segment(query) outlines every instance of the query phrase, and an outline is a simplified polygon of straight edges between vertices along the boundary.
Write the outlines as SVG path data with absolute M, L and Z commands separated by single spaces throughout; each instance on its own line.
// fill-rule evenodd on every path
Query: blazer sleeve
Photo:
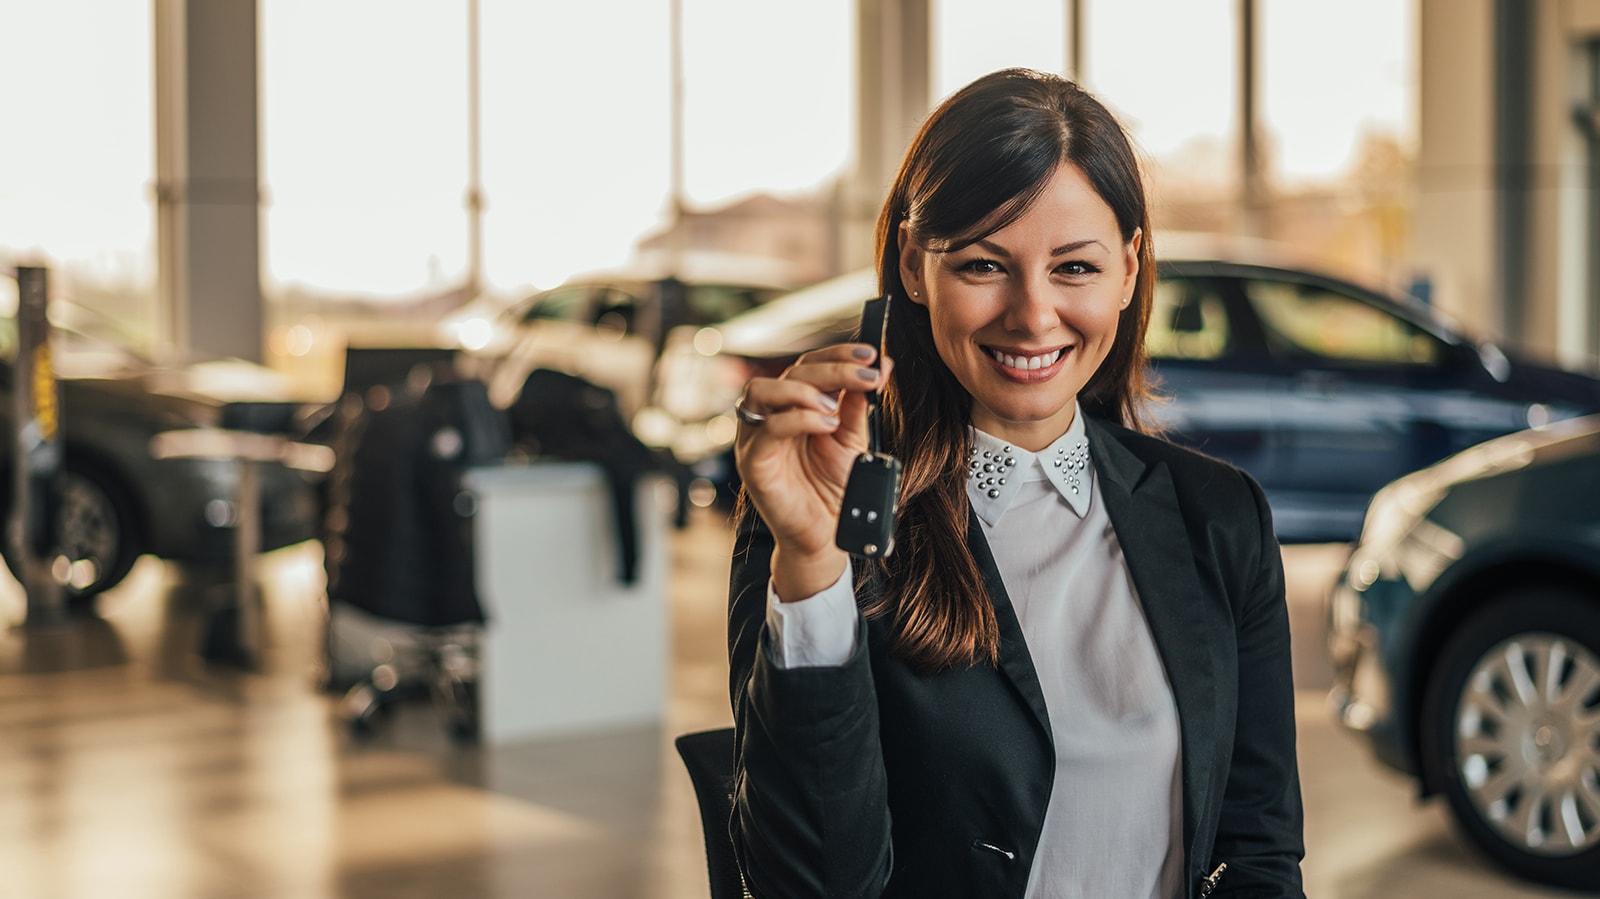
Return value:
M 1290 638 L 1281 552 L 1273 528 L 1270 509 L 1258 483 L 1249 474 L 1240 472 L 1253 499 L 1259 530 L 1251 529 L 1255 542 L 1248 551 L 1256 564 L 1243 570 L 1253 575 L 1237 617 L 1238 661 L 1238 703 L 1234 746 L 1210 871 L 1223 861 L 1228 865 L 1212 896 L 1242 899 L 1302 899 L 1303 815 L 1297 764 Z
M 801 897 L 877 897 L 888 882 L 892 864 L 887 788 L 865 621 L 858 612 L 854 648 L 840 666 L 783 668 L 776 664 L 765 617 L 773 538 L 752 508 L 735 536 L 730 582 L 729 615 L 730 692 L 736 732 L 734 806 L 730 829 L 737 857 L 751 894 L 766 899 Z

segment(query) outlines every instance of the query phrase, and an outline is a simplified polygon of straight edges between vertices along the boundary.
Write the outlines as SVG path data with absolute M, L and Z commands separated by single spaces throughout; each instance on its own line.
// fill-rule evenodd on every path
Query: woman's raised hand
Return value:
M 877 352 L 868 344 L 843 343 L 805 353 L 777 378 L 751 378 L 740 402 L 746 410 L 767 416 L 761 424 L 739 423 L 735 441 L 736 466 L 749 496 L 776 541 L 773 565 L 774 585 L 781 599 L 792 600 L 813 594 L 832 582 L 842 570 L 845 555 L 834 543 L 844 491 L 855 457 L 868 450 L 866 392 L 886 384 L 893 367 L 892 358 L 884 358 L 881 373 L 869 366 Z

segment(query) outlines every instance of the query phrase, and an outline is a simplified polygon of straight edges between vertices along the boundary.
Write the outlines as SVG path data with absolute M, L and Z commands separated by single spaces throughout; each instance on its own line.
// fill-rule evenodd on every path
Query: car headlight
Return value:
M 1380 556 L 1402 539 L 1437 502 L 1441 494 L 1439 490 L 1423 485 L 1409 477 L 1393 482 L 1378 491 L 1369 504 L 1358 543 L 1358 552 L 1363 551 L 1371 555 Z

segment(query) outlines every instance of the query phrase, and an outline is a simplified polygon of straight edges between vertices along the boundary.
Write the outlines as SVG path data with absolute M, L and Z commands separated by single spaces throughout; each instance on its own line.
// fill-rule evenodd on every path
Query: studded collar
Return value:
M 1075 410 L 1072 424 L 1066 432 L 1038 453 L 1030 452 L 968 425 L 974 446 L 968 458 L 967 490 L 974 511 L 987 525 L 994 526 L 1009 507 L 1025 483 L 1043 480 L 1049 482 L 1080 519 L 1088 514 L 1093 480 L 1089 467 L 1088 443 L 1081 406 Z

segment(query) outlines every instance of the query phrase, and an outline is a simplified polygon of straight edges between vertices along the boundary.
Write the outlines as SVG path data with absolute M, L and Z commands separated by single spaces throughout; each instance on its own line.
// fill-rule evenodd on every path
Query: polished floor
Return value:
M 248 675 L 204 665 L 195 655 L 202 610 L 217 600 L 218 585 L 184 578 L 173 568 L 147 557 L 101 605 L 101 615 L 52 632 L 13 627 L 0 633 L 0 896 L 28 899 L 320 899 L 324 897 L 557 897 L 561 899 L 702 899 L 707 891 L 694 797 L 670 744 L 671 735 L 728 722 L 722 631 L 730 534 L 716 515 L 698 511 L 688 530 L 674 535 L 671 587 L 674 662 L 663 726 L 484 750 L 454 749 L 426 703 L 403 709 L 374 740 L 356 743 L 334 721 L 334 700 L 317 691 L 324 627 L 319 551 L 310 544 L 271 554 L 264 565 L 269 648 L 262 673 Z M 1320 650 L 1320 594 L 1343 549 L 1311 546 L 1287 552 L 1295 626 L 1300 742 L 1309 852 L 1304 869 L 1310 897 L 1399 897 L 1467 899 L 1564 895 L 1515 883 L 1484 866 L 1452 831 L 1438 804 L 1417 805 L 1410 784 L 1370 762 L 1364 749 L 1330 723 L 1322 695 L 1328 671 Z M 0 617 L 18 621 L 22 599 L 10 583 L 0 590 Z

